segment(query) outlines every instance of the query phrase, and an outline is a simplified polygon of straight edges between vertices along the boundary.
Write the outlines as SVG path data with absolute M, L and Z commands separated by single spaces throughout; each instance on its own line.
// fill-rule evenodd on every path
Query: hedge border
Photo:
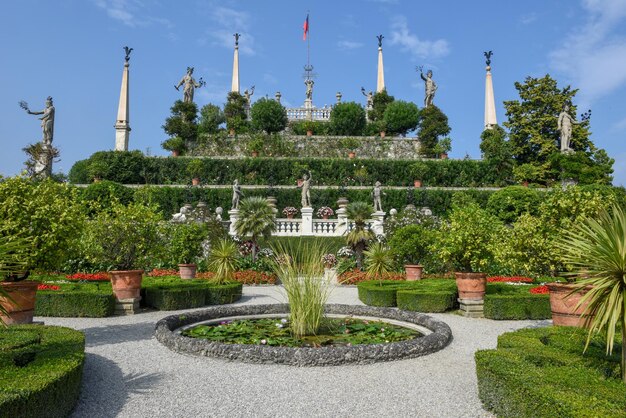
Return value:
M 204 280 L 194 280 L 187 283 L 177 285 L 163 284 L 160 285 L 157 283 L 143 287 L 141 291 L 142 297 L 142 303 L 147 306 L 164 311 L 177 310 L 195 308 L 211 305 L 217 305 L 233 303 L 241 298 L 243 285 L 240 283 L 228 283 L 221 285 L 216 285 Z
M 35 312 L 35 316 L 52 317 L 87 317 L 96 318 L 112 316 L 115 310 L 115 297 L 111 294 L 83 291 L 38 291 L 36 297 Z
M 484 300 L 484 314 L 485 318 L 497 320 L 502 320 L 551 319 L 551 311 L 549 295 L 540 294 L 516 295 L 492 295 L 486 294 Z
M 397 303 L 397 308 L 412 311 L 434 313 L 440 313 L 455 309 L 458 305 L 457 300 L 457 291 L 440 291 L 432 292 L 417 290 L 398 290 L 396 295 Z
M 0 418 L 31 417 L 64 417 L 69 415 L 75 406 L 79 397 L 85 356 L 84 352 L 85 342 L 84 336 L 81 332 L 64 327 L 33 325 L 10 326 L 9 330 L 23 330 L 39 333 L 42 342 L 35 348 L 31 346 L 35 355 L 33 361 L 20 368 L 14 365 L 0 364 Z

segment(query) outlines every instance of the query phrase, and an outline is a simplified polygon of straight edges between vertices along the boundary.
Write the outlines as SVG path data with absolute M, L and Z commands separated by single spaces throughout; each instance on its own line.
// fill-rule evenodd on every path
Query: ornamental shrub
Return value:
M 366 118 L 365 111 L 362 106 L 354 102 L 343 102 L 335 105 L 331 111 L 330 120 L 331 129 L 334 135 L 339 135 L 358 136 L 362 133 L 366 123 Z
M 414 130 L 417 126 L 419 118 L 419 111 L 417 105 L 411 102 L 407 102 L 398 100 L 388 104 L 385 109 L 383 119 L 385 127 L 387 133 L 406 135 L 407 132 Z
M 220 107 L 216 105 L 212 104 L 207 104 L 201 108 L 200 113 L 200 120 L 198 124 L 198 129 L 199 133 L 208 134 L 215 134 L 220 130 L 220 126 L 226 122 L 226 119 L 224 113 Z
M 449 134 L 451 130 L 450 126 L 448 124 L 448 118 L 437 106 L 431 105 L 420 110 L 419 116 L 418 133 L 421 146 L 420 153 L 425 156 L 432 157 L 437 156 L 435 148 L 438 143 L 440 138 Z
M 167 228 L 168 234 L 166 237 L 166 250 L 169 255 L 173 265 L 180 264 L 184 264 L 197 263 L 203 255 L 203 242 L 208 239 L 208 228 L 204 223 L 192 222 L 179 224 L 171 224 Z
M 264 131 L 269 134 L 283 131 L 287 125 L 287 116 L 286 109 L 278 102 L 271 99 L 261 98 L 251 106 L 250 112 L 253 128 Z
M 513 223 L 521 214 L 526 213 L 533 215 L 537 214 L 542 197 L 536 190 L 530 188 L 519 186 L 510 186 L 497 191 L 490 196 L 487 204 L 487 208 L 490 213 L 496 216 L 505 223 Z
M 131 189 L 113 181 L 105 180 L 93 183 L 78 192 L 78 198 L 91 214 L 107 209 L 112 202 L 117 202 L 126 205 L 133 201 L 134 191 Z
M 388 242 L 390 248 L 393 255 L 400 264 L 423 264 L 430 256 L 430 247 L 433 243 L 434 235 L 432 229 L 419 224 L 414 224 L 400 228 L 394 232 L 392 237 Z

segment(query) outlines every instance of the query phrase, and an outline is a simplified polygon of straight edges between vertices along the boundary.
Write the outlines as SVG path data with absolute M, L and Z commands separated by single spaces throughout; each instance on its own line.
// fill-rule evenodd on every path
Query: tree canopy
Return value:
M 286 128 L 288 120 L 286 110 L 279 102 L 271 99 L 262 98 L 252 105 L 251 112 L 252 125 L 256 129 L 264 131 L 269 134 L 279 132 Z
M 334 134 L 339 135 L 360 135 L 365 127 L 366 123 L 365 111 L 362 106 L 354 102 L 344 102 L 334 106 L 331 112 L 330 119 L 331 128 Z
M 417 126 L 419 119 L 419 108 L 413 103 L 398 100 L 388 104 L 385 110 L 383 119 L 386 131 L 391 134 L 400 134 L 404 135 L 409 131 L 414 130 Z
M 419 112 L 418 133 L 420 141 L 420 153 L 425 156 L 432 157 L 436 156 L 436 149 L 440 138 L 449 134 L 451 130 L 449 125 L 447 116 L 435 105 L 431 105 L 424 108 Z

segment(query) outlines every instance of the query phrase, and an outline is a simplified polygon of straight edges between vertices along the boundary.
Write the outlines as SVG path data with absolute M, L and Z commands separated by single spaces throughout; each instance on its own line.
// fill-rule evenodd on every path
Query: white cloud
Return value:
M 350 50 L 357 49 L 363 47 L 363 43 L 353 41 L 343 40 L 342 40 L 337 42 L 337 47 L 342 50 Z
M 625 117 L 613 124 L 610 129 L 611 132 L 619 132 L 626 131 L 626 117 Z
M 522 15 L 521 18 L 520 16 L 519 22 L 525 25 L 527 25 L 535 22 L 538 18 L 537 13 L 533 12 Z
M 582 0 L 582 7 L 587 13 L 586 23 L 580 27 L 573 28 L 560 47 L 550 53 L 550 64 L 552 68 L 568 77 L 576 88 L 580 89 L 579 95 L 583 108 L 588 106 L 595 100 L 605 96 L 626 85 L 626 37 L 617 33 L 626 19 L 626 0 Z
M 430 40 L 423 40 L 409 30 L 406 18 L 402 16 L 397 16 L 392 20 L 391 29 L 392 33 L 389 41 L 390 45 L 396 45 L 400 46 L 402 50 L 406 51 L 413 55 L 413 59 L 438 58 L 448 55 L 450 50 L 448 41 L 444 39 Z
M 139 0 L 93 0 L 96 6 L 105 11 L 109 17 L 129 27 L 143 27 L 155 24 L 164 26 L 170 30 L 174 26 L 169 19 L 147 15 L 146 16 L 144 4 Z
M 240 33 L 239 50 L 241 54 L 251 56 L 256 55 L 255 44 L 255 37 L 246 31 L 251 27 L 249 13 L 221 6 L 210 8 L 209 15 L 214 24 L 215 28 L 211 29 L 206 32 L 207 37 L 211 39 L 211 44 L 232 50 L 234 47 L 234 33 Z M 198 40 L 199 45 L 205 45 L 208 39 L 206 37 Z

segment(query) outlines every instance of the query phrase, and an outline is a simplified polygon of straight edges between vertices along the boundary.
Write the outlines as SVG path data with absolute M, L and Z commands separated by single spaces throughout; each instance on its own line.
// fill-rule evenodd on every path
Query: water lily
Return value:
M 261 345 L 263 345 L 267 344 L 267 340 L 263 339 L 260 341 Z

